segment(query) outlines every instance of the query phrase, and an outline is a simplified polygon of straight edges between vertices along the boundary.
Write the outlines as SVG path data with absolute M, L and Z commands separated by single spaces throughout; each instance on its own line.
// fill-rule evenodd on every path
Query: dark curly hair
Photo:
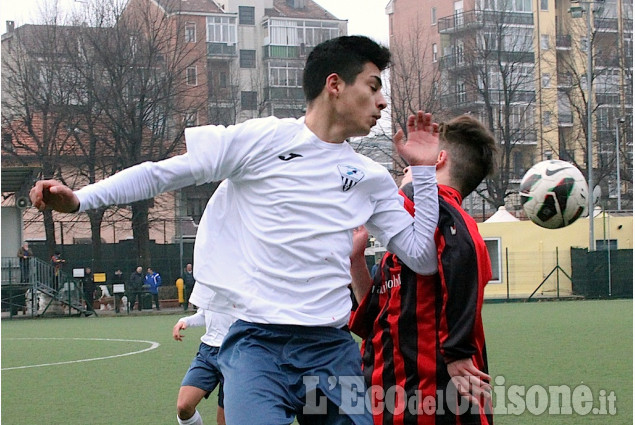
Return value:
M 342 36 L 325 41 L 317 45 L 308 56 L 303 73 L 303 88 L 306 100 L 309 103 L 319 96 L 323 89 L 328 75 L 336 73 L 348 84 L 352 84 L 359 73 L 361 73 L 366 63 L 373 63 L 381 70 L 386 69 L 390 64 L 391 55 L 389 49 L 377 43 L 368 37 L 356 35 L 357 36 Z

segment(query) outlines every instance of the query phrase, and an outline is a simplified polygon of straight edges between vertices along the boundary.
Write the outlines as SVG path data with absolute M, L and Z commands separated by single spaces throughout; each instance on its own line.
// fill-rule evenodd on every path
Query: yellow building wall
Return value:
M 559 286 L 559 296 L 572 295 L 571 282 L 563 273 L 551 273 L 558 264 L 571 277 L 571 266 L 570 247 L 589 248 L 589 218 L 583 218 L 562 229 L 544 229 L 528 221 L 493 223 L 478 223 L 478 229 L 485 240 L 491 239 L 499 240 L 498 258 L 492 258 L 494 276 L 499 275 L 501 279 L 488 283 L 485 292 L 485 298 L 506 298 L 509 285 L 510 298 L 526 298 L 549 276 L 547 280 L 534 297 L 547 297 L 556 296 Z M 633 217 L 604 215 L 600 214 L 594 220 L 594 232 L 595 240 L 612 239 L 617 240 L 618 249 L 633 249 Z

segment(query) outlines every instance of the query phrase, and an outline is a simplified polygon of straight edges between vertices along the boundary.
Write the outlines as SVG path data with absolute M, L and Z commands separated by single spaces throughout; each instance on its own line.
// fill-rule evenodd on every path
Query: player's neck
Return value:
M 321 140 L 330 143 L 341 143 L 349 136 L 343 135 L 342 127 L 338 124 L 338 120 L 334 113 L 334 109 L 320 99 L 317 99 L 307 106 L 307 111 L 305 117 L 305 125 Z

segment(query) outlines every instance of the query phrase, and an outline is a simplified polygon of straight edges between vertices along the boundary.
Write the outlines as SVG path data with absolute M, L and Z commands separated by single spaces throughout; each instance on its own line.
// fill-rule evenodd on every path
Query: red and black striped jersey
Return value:
M 439 272 L 430 276 L 417 275 L 390 252 L 384 256 L 371 289 L 351 316 L 350 329 L 364 339 L 362 346 L 363 370 L 367 384 L 371 390 L 374 424 L 493 424 L 490 405 L 487 413 L 456 395 L 455 388 L 451 383 L 446 364 L 458 359 L 471 358 L 476 367 L 487 373 L 487 362 L 481 310 L 485 285 L 491 278 L 491 266 L 486 246 L 478 231 L 476 223 L 460 206 L 461 195 L 451 187 L 439 185 L 440 218 L 435 235 L 438 251 Z M 412 204 L 407 197 L 405 208 L 412 209 Z

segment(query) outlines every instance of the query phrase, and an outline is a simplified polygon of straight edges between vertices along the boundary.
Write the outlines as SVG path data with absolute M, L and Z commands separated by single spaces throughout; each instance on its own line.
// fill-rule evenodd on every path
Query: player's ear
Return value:
M 325 88 L 329 94 L 337 98 L 341 92 L 343 80 L 341 78 L 337 73 L 331 73 L 326 79 Z
M 437 160 L 436 163 L 436 169 L 438 170 L 448 165 L 448 152 L 445 150 L 440 150 L 438 154 Z

